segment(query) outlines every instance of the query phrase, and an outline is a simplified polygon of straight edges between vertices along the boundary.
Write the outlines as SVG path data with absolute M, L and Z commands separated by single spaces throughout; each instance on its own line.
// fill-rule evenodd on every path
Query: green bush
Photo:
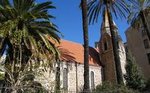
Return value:
M 95 90 L 94 89 L 92 93 L 138 93 L 140 92 L 127 88 L 129 87 L 123 86 L 125 85 L 112 84 L 108 82 L 103 83 L 102 85 L 98 85 Z
M 146 88 L 145 89 L 146 91 L 150 91 L 150 79 L 148 79 L 146 83 Z
M 127 63 L 125 68 L 126 70 L 126 75 L 125 73 L 124 77 L 126 81 L 126 85 L 131 88 L 135 90 L 143 91 L 146 85 L 145 82 L 143 75 L 142 75 L 140 70 L 137 64 L 136 63 L 135 59 L 134 58 L 130 52 L 128 52 L 127 55 Z

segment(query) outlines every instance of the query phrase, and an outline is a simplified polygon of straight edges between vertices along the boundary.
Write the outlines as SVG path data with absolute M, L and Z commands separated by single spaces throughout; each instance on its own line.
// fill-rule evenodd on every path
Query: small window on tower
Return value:
M 144 45 L 146 49 L 150 47 L 148 39 L 146 39 L 142 42 L 144 42 Z
M 143 28 L 142 30 L 142 36 L 145 36 L 146 34 L 146 32 Z
M 149 65 L 150 63 L 150 53 L 147 54 Z
M 104 50 L 107 50 L 108 49 L 107 42 L 105 42 L 104 45 Z
M 118 50 L 120 47 L 119 46 L 119 42 L 117 40 L 117 46 Z

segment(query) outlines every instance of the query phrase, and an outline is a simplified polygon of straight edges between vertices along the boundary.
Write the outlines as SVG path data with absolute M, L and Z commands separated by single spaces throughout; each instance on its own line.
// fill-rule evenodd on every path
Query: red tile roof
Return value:
M 84 50 L 83 45 L 73 42 L 65 40 L 60 40 L 60 45 L 58 47 L 60 51 L 61 55 L 61 60 L 67 61 L 70 62 L 75 62 L 83 64 L 84 62 Z M 100 65 L 99 54 L 96 49 L 95 49 L 91 47 L 89 47 L 89 64 L 92 65 Z

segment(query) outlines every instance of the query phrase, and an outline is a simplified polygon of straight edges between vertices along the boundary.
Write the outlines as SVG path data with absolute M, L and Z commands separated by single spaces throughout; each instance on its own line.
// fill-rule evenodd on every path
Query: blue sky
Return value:
M 61 37 L 64 39 L 83 44 L 82 22 L 81 11 L 79 7 L 80 1 L 81 0 L 50 0 L 52 1 L 54 6 L 56 6 L 56 9 L 52 10 L 50 10 L 50 13 L 54 15 L 57 18 L 54 20 L 52 20 L 58 27 L 60 31 L 64 36 L 65 37 Z M 99 21 L 99 22 L 95 24 L 89 26 L 89 44 L 90 46 L 94 46 L 94 42 L 99 41 L 100 37 L 100 33 L 101 19 L 101 15 Z M 118 27 L 119 31 L 119 33 L 121 36 L 124 42 L 126 41 L 125 35 L 125 31 L 128 27 L 128 25 L 124 19 L 114 19 L 115 22 Z

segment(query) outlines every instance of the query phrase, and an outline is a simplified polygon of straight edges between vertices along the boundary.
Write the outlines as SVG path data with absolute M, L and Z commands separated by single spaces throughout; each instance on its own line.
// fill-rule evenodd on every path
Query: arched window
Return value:
M 64 68 L 63 73 L 63 87 L 66 91 L 68 87 L 68 77 L 67 68 Z
M 94 77 L 94 73 L 95 72 L 91 71 L 91 89 L 94 89 L 95 88 L 95 84 L 94 81 L 95 83 Z

